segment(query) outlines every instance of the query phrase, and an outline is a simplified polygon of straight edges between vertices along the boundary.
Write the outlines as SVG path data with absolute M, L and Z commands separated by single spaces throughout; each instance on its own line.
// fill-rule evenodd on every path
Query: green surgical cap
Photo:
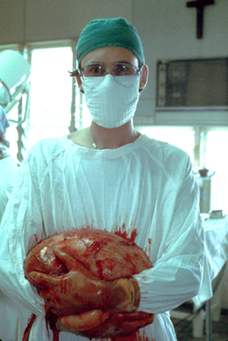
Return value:
M 122 18 L 111 18 L 109 19 L 100 19 L 92 20 L 83 30 L 81 34 L 76 48 L 76 52 L 77 62 L 80 63 L 83 57 L 90 52 L 99 48 L 110 46 L 116 46 L 125 48 L 133 52 L 143 64 L 144 62 L 144 56 L 142 43 L 135 27 L 129 23 L 126 19 Z

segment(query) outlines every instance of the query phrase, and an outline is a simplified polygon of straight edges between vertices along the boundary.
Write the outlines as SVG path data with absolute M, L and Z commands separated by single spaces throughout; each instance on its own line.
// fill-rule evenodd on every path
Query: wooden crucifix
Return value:
M 209 5 L 213 5 L 214 4 L 214 0 L 198 0 L 196 1 L 190 1 L 186 3 L 186 6 L 190 8 L 191 8 L 195 7 L 197 11 L 197 39 L 201 39 L 203 36 L 203 19 L 204 7 Z

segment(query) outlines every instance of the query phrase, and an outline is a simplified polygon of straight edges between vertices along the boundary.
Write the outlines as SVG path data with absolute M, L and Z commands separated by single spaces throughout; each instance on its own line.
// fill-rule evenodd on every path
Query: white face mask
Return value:
M 140 75 L 128 76 L 119 76 L 123 82 L 123 77 L 125 77 L 124 82 L 130 87 L 123 86 L 117 83 L 113 76 L 107 73 L 100 84 L 100 77 L 90 77 L 85 78 L 82 86 L 84 91 L 85 101 L 90 112 L 92 120 L 99 125 L 106 128 L 113 128 L 118 127 L 128 122 L 134 116 L 139 98 L 139 91 Z M 99 84 L 97 85 L 98 80 Z

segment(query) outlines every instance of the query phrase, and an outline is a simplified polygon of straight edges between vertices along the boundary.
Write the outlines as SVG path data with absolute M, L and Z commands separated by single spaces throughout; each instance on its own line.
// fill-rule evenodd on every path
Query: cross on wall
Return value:
M 214 4 L 214 0 L 198 0 L 196 1 L 190 1 L 186 3 L 186 6 L 189 8 L 193 8 L 195 7 L 197 11 L 197 39 L 201 39 L 203 36 L 203 21 L 204 7 L 207 6 L 212 5 Z

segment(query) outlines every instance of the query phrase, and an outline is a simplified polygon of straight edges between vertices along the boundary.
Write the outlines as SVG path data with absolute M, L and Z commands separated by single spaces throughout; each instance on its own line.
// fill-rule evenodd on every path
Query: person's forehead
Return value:
M 129 62 L 137 66 L 138 66 L 138 59 L 133 53 L 133 52 L 125 48 L 113 46 L 108 46 L 110 47 L 102 47 L 90 52 L 82 59 L 81 64 L 82 67 L 87 64 L 90 63 L 99 62 L 108 64 L 112 64 L 118 62 Z

